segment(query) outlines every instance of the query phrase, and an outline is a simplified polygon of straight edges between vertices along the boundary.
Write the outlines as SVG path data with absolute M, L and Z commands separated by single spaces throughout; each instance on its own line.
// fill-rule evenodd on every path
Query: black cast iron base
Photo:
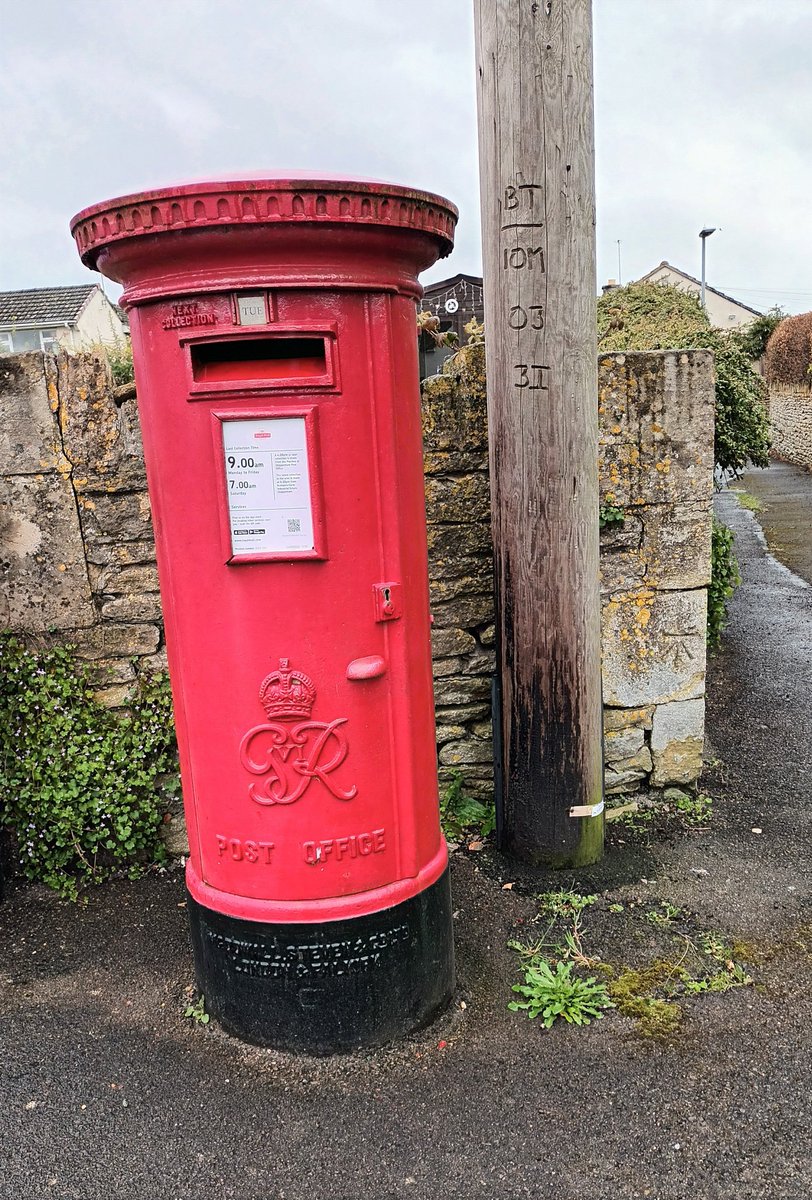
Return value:
M 425 1026 L 449 1002 L 454 986 L 454 966 L 448 868 L 436 883 L 408 901 L 370 915 L 319 924 L 267 924 L 228 917 L 188 900 L 198 989 L 205 997 L 205 1008 L 228 1032 L 250 1043 L 286 1050 L 321 1055 L 383 1045 Z

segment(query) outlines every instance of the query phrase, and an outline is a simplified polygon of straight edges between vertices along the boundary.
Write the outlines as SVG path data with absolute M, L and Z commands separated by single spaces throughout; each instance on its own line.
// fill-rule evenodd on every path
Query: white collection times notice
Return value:
M 304 417 L 287 418 L 237 419 L 223 422 L 223 447 L 233 555 L 314 550 L 314 539 L 310 479 Z

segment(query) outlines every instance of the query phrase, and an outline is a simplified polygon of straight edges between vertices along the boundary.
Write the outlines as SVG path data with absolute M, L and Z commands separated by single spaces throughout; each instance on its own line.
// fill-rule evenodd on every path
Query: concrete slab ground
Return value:
M 451 1013 L 410 1042 L 378 1053 L 323 1060 L 299 1059 L 247 1047 L 183 1017 L 191 973 L 182 877 L 177 871 L 106 885 L 75 907 L 40 889 L 14 889 L 0 909 L 0 1192 L 4 1200 L 322 1200 L 547 1200 L 709 1200 L 716 1197 L 804 1200 L 812 1191 L 812 1152 L 809 1135 L 812 1074 L 812 925 L 809 903 L 812 854 L 810 735 L 812 731 L 812 588 L 772 560 L 759 537 L 755 519 L 726 492 L 719 504 L 736 530 L 744 582 L 733 603 L 725 646 L 711 661 L 709 724 L 716 758 L 704 786 L 715 797 L 711 827 L 637 833 L 613 822 L 612 843 L 601 867 L 576 874 L 523 873 L 491 850 L 453 855 L 459 992 Z M 682 1024 L 666 1043 L 643 1039 L 633 1020 L 614 1012 L 586 1027 L 543 1027 L 506 1008 L 519 971 L 508 938 L 544 936 L 536 894 L 561 885 L 599 894 L 584 914 L 584 946 L 615 966 L 644 964 L 705 930 L 743 941 L 751 987 L 681 999 Z M 682 910 L 665 932 L 647 916 L 667 903 Z

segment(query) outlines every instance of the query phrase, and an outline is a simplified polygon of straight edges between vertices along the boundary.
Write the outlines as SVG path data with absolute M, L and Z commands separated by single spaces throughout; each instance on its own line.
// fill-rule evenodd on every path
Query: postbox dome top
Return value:
M 412 229 L 438 239 L 441 258 L 451 253 L 458 210 L 450 201 L 429 192 L 372 180 L 349 180 L 299 172 L 289 176 L 272 176 L 262 173 L 243 173 L 239 177 L 213 178 L 134 193 L 85 208 L 72 219 L 71 228 L 82 262 L 95 269 L 98 252 L 116 241 L 192 229 L 283 224 L 357 225 Z

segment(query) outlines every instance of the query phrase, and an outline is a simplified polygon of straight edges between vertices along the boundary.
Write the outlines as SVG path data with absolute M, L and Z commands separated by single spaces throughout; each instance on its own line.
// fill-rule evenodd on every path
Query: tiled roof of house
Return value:
M 640 278 L 638 282 L 647 282 L 651 277 L 663 269 L 667 269 L 695 284 L 697 287 L 701 287 L 701 281 L 664 259 L 658 266 Z M 705 282 L 706 290 L 724 299 L 757 316 L 763 315 L 760 311 L 727 294 Z
M 483 280 L 481 276 L 473 276 L 462 273 L 458 273 L 457 275 L 431 284 L 424 285 L 424 294 L 431 295 L 448 290 L 455 285 L 463 281 L 471 285 L 482 288 L 483 284 Z
M 96 284 L 30 289 L 20 291 L 0 292 L 0 327 L 19 325 L 55 326 L 74 323 L 96 288 Z

